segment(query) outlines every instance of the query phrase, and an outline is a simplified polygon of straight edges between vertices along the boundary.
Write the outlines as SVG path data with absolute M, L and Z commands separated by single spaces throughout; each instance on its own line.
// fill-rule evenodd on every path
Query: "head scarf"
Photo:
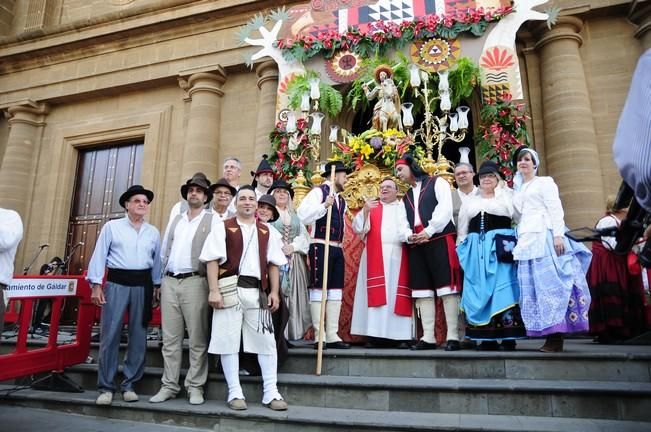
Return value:
M 531 156 L 533 160 L 534 166 L 533 175 L 536 176 L 538 168 L 540 159 L 538 154 L 534 149 L 526 148 L 520 148 L 517 153 L 516 158 L 516 170 L 517 168 L 517 161 L 521 156 L 522 152 L 528 152 Z M 515 191 L 519 191 L 524 183 L 524 179 L 521 173 L 517 171 L 513 179 L 513 188 Z

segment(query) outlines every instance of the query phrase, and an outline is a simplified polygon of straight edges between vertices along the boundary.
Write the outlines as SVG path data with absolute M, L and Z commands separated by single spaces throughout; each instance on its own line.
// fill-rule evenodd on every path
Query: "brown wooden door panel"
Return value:
M 68 239 L 66 247 L 66 257 L 73 251 L 68 267 L 68 274 L 82 274 L 88 267 L 100 230 L 107 221 L 124 216 L 124 210 L 119 204 L 119 197 L 130 185 L 139 184 L 144 146 L 141 142 L 122 145 L 115 145 L 108 147 L 100 147 L 79 152 L 79 157 L 68 231 Z M 76 316 L 76 302 L 67 302 L 64 309 L 63 323 L 73 323 Z M 74 246 L 80 243 L 84 243 L 75 250 Z

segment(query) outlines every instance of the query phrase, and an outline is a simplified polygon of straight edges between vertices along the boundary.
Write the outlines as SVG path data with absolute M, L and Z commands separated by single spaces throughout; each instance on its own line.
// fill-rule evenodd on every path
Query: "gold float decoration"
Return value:
M 388 177 L 392 179 L 397 184 L 399 197 L 402 197 L 408 189 L 408 185 L 400 181 L 397 177 L 393 176 L 391 168 L 380 168 L 373 164 L 367 163 L 360 169 L 349 175 L 342 194 L 347 204 L 349 214 L 352 218 L 352 212 L 361 209 L 364 205 L 367 199 L 379 197 L 379 187 L 382 180 Z
M 311 188 L 307 184 L 307 180 L 304 175 L 303 170 L 299 170 L 298 174 L 293 182 L 292 187 L 294 194 L 293 202 L 294 208 L 298 208 L 304 198 L 309 192 Z

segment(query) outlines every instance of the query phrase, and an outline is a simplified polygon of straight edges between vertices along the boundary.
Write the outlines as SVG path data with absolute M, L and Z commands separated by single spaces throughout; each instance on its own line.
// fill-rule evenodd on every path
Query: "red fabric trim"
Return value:
M 458 293 L 462 293 L 462 286 L 461 269 L 460 264 L 456 250 L 456 234 L 452 233 L 450 234 L 444 235 L 446 241 L 449 261 L 450 271 L 450 286 L 451 290 Z
M 408 162 L 406 160 L 402 159 L 398 159 L 397 161 L 396 159 L 395 166 L 403 165 L 408 166 L 409 166 Z
M 403 244 L 401 255 L 401 262 L 398 280 L 397 292 L 394 313 L 397 315 L 411 317 L 413 308 L 413 303 L 411 289 L 409 286 L 409 273 L 407 249 Z
M 371 226 L 376 228 L 370 230 L 367 236 L 367 287 L 368 307 L 374 307 L 382 306 L 387 304 L 386 295 L 386 284 L 383 259 L 382 247 L 381 230 L 383 207 L 381 204 L 370 211 L 369 218 Z

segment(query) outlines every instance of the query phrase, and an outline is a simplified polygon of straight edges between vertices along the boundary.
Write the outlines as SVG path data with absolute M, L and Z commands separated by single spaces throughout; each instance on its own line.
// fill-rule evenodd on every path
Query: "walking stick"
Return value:
M 320 376 L 322 367 L 323 344 L 323 340 L 325 329 L 324 325 L 327 293 L 328 269 L 329 254 L 330 232 L 333 205 L 328 207 L 326 219 L 325 248 L 324 246 L 324 260 L 323 281 L 321 302 L 319 328 L 319 332 L 317 356 L 316 376 Z M 333 163 L 331 167 L 330 180 L 331 184 L 331 188 L 335 188 L 335 167 Z

